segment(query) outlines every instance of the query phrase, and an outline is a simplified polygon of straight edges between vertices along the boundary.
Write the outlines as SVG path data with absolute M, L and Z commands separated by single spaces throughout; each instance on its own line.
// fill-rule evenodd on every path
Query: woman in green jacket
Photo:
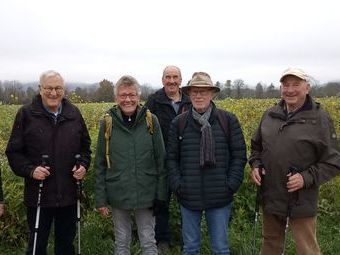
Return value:
M 167 186 L 166 173 L 164 167 L 165 150 L 160 127 L 157 118 L 149 112 L 146 108 L 139 105 L 141 91 L 137 79 L 127 75 L 120 78 L 115 86 L 115 97 L 117 105 L 110 109 L 101 124 L 99 132 L 95 163 L 96 177 L 96 207 L 103 216 L 108 216 L 109 212 L 108 206 L 112 208 L 115 239 L 115 254 L 130 254 L 131 232 L 131 213 L 134 213 L 137 225 L 139 238 L 143 254 L 157 254 L 157 250 L 154 229 L 155 221 L 154 217 L 163 202 L 165 203 Z

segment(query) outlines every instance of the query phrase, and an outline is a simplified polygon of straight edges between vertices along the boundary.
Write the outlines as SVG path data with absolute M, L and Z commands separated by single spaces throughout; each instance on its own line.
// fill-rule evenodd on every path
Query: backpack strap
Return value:
M 110 165 L 109 148 L 109 144 L 112 133 L 112 116 L 108 113 L 107 112 L 104 116 L 105 130 L 105 150 L 105 155 L 108 169 L 109 167 L 110 169 L 111 163 Z
M 223 110 L 216 108 L 217 113 L 217 117 L 220 124 L 222 128 L 224 133 L 228 140 L 229 140 L 230 133 L 229 130 L 229 121 L 227 116 Z M 188 111 L 180 115 L 179 114 L 178 133 L 178 139 L 181 140 L 183 139 L 183 135 L 184 131 L 187 121 L 188 115 Z
M 185 129 L 187 121 L 188 115 L 189 112 L 187 111 L 179 115 L 178 130 L 178 139 L 181 141 L 183 138 L 184 129 Z
M 217 112 L 217 114 L 218 120 L 224 132 L 224 133 L 228 140 L 229 140 L 230 133 L 229 130 L 229 122 L 228 118 L 226 114 L 223 110 L 216 108 Z
M 110 145 L 110 141 L 112 134 L 112 116 L 108 113 L 107 112 L 104 116 L 105 130 L 105 135 L 104 133 L 105 139 L 105 155 L 108 169 L 111 165 L 110 162 L 110 154 L 109 156 L 110 151 L 109 147 Z M 153 135 L 154 131 L 154 127 L 152 113 L 147 108 L 146 115 L 146 121 L 148 129 L 150 134 Z
M 154 127 L 152 115 L 151 111 L 148 108 L 146 111 L 146 121 L 148 129 L 150 134 L 153 135 L 154 131 Z

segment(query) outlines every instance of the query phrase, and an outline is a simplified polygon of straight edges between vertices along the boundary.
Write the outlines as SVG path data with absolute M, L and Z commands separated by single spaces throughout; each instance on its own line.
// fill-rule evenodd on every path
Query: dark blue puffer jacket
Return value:
M 199 123 L 192 118 L 192 109 L 189 110 L 187 122 L 182 135 L 182 140 L 179 140 L 179 123 L 180 117 L 178 116 L 172 121 L 169 133 L 168 150 L 166 165 L 169 175 L 170 187 L 177 195 L 181 204 L 185 207 L 192 210 L 202 210 L 210 208 L 216 208 L 224 206 L 228 204 L 232 201 L 233 195 L 241 185 L 244 175 L 244 167 L 246 163 L 246 147 L 243 134 L 240 125 L 236 116 L 228 112 L 224 112 L 228 120 L 228 125 L 230 134 L 226 135 L 220 125 L 217 115 L 215 104 L 213 108 L 209 122 L 212 127 L 213 136 L 215 144 L 215 150 L 216 166 L 200 168 L 199 162 L 200 158 L 200 149 L 201 127 Z

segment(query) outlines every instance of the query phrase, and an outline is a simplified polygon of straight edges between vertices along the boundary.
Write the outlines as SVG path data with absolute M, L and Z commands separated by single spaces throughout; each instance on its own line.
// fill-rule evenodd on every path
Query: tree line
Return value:
M 261 82 L 257 83 L 255 87 L 248 86 L 242 79 L 237 79 L 233 81 L 229 80 L 222 82 L 218 81 L 214 84 L 221 89 L 220 93 L 217 95 L 217 99 L 232 98 L 276 98 L 280 97 L 280 92 L 278 87 L 275 87 L 273 83 L 269 84 L 270 85 Z M 92 84 L 90 85 L 66 83 L 66 95 L 73 103 L 98 102 L 112 102 L 114 95 L 114 83 L 106 79 L 104 79 L 97 84 Z M 0 81 L 0 104 L 25 104 L 30 102 L 33 96 L 37 94 L 39 89 L 37 83 L 21 83 L 17 81 Z M 335 82 L 328 82 L 324 84 L 313 84 L 311 87 L 311 95 L 318 97 L 322 97 L 335 96 L 340 97 L 340 81 Z M 144 101 L 157 89 L 148 84 L 143 84 L 141 87 L 141 100 Z

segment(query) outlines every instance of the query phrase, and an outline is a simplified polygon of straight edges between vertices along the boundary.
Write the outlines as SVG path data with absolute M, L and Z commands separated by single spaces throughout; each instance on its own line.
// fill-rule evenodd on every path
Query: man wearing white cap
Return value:
M 262 206 L 264 214 L 263 221 L 263 239 L 261 251 L 261 255 L 268 255 L 283 254 L 285 247 L 285 239 L 289 225 L 296 244 L 296 255 L 319 255 L 320 251 L 316 237 L 316 221 L 318 194 L 319 186 L 340 173 L 340 154 L 336 147 L 336 133 L 331 119 L 328 113 L 321 108 L 320 104 L 315 102 L 309 94 L 310 87 L 308 76 L 303 70 L 296 68 L 290 68 L 284 71 L 280 79 L 281 101 L 276 105 L 267 110 L 264 114 L 257 130 L 251 141 L 251 154 L 249 162 L 252 169 L 251 178 L 257 185 L 261 185 L 262 195 Z M 263 176 L 259 174 L 261 167 Z

